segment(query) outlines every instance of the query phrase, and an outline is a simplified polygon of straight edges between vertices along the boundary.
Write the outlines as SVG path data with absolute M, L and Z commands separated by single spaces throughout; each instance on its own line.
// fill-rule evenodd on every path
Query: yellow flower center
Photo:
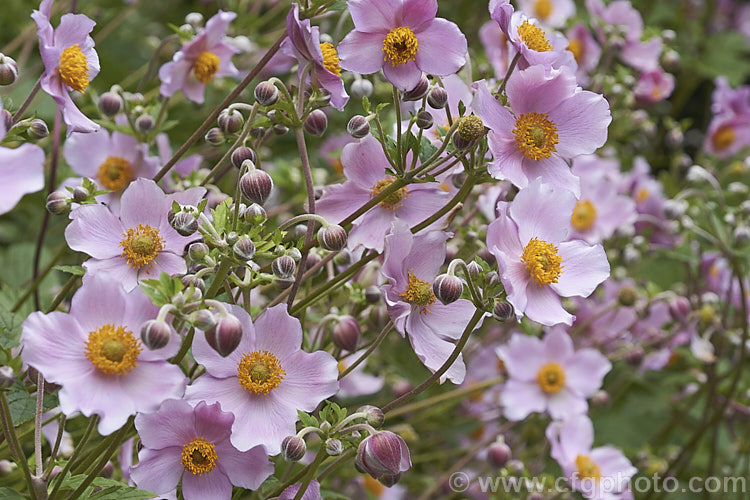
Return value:
M 124 233 L 124 237 L 119 244 L 123 249 L 121 256 L 126 259 L 131 268 L 140 269 L 146 265 L 149 270 L 152 262 L 164 248 L 165 241 L 160 236 L 159 230 L 147 225 L 139 224 L 137 228 L 130 228 Z
M 129 161 L 121 157 L 109 156 L 99 167 L 97 173 L 97 178 L 100 184 L 111 191 L 119 191 L 129 184 L 135 177 L 133 170 Z
M 543 240 L 532 238 L 528 243 L 524 249 L 521 259 L 525 264 L 532 278 L 536 280 L 539 285 L 557 283 L 559 277 L 562 273 L 562 259 L 557 253 L 557 248 L 553 245 Z
M 326 69 L 330 72 L 338 76 L 341 76 L 341 69 L 339 65 L 340 60 L 338 56 L 336 48 L 329 42 L 319 44 L 323 55 L 323 64 Z
M 535 16 L 541 19 L 547 19 L 552 12 L 552 2 L 549 0 L 536 0 L 534 7 Z
M 575 461 L 579 479 L 584 480 L 588 479 L 597 482 L 601 479 L 601 469 L 588 455 L 578 455 Z
M 548 158 L 556 151 L 556 144 L 559 144 L 556 124 L 549 119 L 546 113 L 530 112 L 519 116 L 516 121 L 513 131 L 518 146 L 522 153 L 528 158 L 537 161 Z
M 539 52 L 551 51 L 552 47 L 547 39 L 544 31 L 527 20 L 525 20 L 518 28 L 518 33 L 521 39 L 529 49 Z
M 63 83 L 72 89 L 84 93 L 89 84 L 89 72 L 86 57 L 81 50 L 79 44 L 74 44 L 63 51 L 60 56 L 60 60 L 58 68 L 58 72 Z
M 86 356 L 97 370 L 108 375 L 123 375 L 132 371 L 138 364 L 137 359 L 141 351 L 140 343 L 129 330 L 122 326 L 117 326 L 110 324 L 105 324 L 96 330 L 89 333 L 88 339 L 86 343 Z
M 205 51 L 200 53 L 193 66 L 193 71 L 197 80 L 203 83 L 207 83 L 212 79 L 219 69 L 220 63 L 220 58 L 212 52 Z
M 580 64 L 582 59 L 583 51 L 583 45 L 581 41 L 577 39 L 570 39 L 567 48 L 573 55 L 577 63 Z
M 554 394 L 560 391 L 564 388 L 566 379 L 565 374 L 560 364 L 554 362 L 543 365 L 537 374 L 537 381 L 541 389 L 548 394 Z
M 384 61 L 390 62 L 393 67 L 408 63 L 410 61 L 414 61 L 419 48 L 416 36 L 409 27 L 399 27 L 390 31 L 386 36 L 383 42 Z
M 181 463 L 185 470 L 193 474 L 199 476 L 212 471 L 217 466 L 218 458 L 215 446 L 204 438 L 196 437 L 188 443 L 183 446 L 181 457 Z
M 402 199 L 408 196 L 408 188 L 405 186 L 387 195 L 383 200 L 379 202 L 379 206 L 380 206 L 389 210 L 394 210 L 401 206 Z M 389 177 L 379 181 L 372 187 L 372 191 L 370 195 L 371 198 L 378 196 L 381 192 L 392 184 L 396 179 Z
M 728 126 L 724 126 L 719 128 L 714 135 L 712 139 L 713 145 L 716 150 L 721 151 L 726 149 L 732 145 L 735 141 L 736 137 L 735 133 L 732 127 Z
M 431 305 L 435 303 L 436 299 L 431 286 L 428 282 L 418 279 L 413 272 L 414 271 L 408 270 L 408 284 L 406 290 L 401 295 L 402 299 L 414 305 L 421 306 Z
M 641 188 L 637 191 L 636 196 L 636 201 L 640 203 L 641 203 L 649 199 L 650 195 L 650 191 L 645 188 Z
M 261 394 L 266 395 L 280 384 L 286 374 L 277 358 L 271 353 L 267 351 L 256 351 L 249 353 L 245 353 L 242 359 L 238 364 L 238 379 L 241 386 L 246 390 L 254 394 Z
M 339 360 L 337 366 L 339 374 L 345 372 L 348 367 L 346 363 L 342 360 Z
M 571 224 L 577 231 L 587 231 L 593 226 L 597 216 L 597 211 L 591 200 L 581 200 L 576 203 L 571 219 Z
M 385 490 L 385 486 L 377 480 L 373 478 L 369 474 L 364 476 L 363 481 L 363 488 L 368 492 L 378 498 L 383 494 Z

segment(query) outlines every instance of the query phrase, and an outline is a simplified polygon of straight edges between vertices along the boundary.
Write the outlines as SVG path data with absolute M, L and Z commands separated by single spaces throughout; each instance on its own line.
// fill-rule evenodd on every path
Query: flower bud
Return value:
M 321 262 L 322 258 L 318 253 L 312 251 L 308 254 L 305 266 L 305 272 L 310 270 L 319 263 Z M 316 269 L 315 276 L 321 272 L 322 272 L 322 266 Z
M 366 136 L 370 133 L 370 127 L 369 123 L 365 117 L 360 115 L 355 115 L 349 120 L 347 127 L 347 132 L 354 138 L 358 139 L 362 138 Z
M 44 475 L 40 476 L 32 475 L 31 478 L 31 487 L 33 491 L 33 497 L 39 500 L 46 499 L 48 498 L 48 485 Z
M 435 278 L 433 285 L 433 290 L 435 297 L 445 305 L 451 304 L 452 303 L 459 299 L 463 290 L 463 284 L 458 277 L 447 274 L 442 274 Z
M 448 102 L 448 96 L 447 92 L 444 88 L 436 86 L 429 93 L 427 98 L 427 102 L 429 106 L 435 109 L 441 109 L 445 107 Z
M 56 191 L 48 195 L 46 202 L 46 208 L 52 215 L 63 215 L 69 212 L 71 200 L 67 192 L 61 191 Z
M 493 316 L 496 320 L 501 321 L 506 321 L 510 319 L 514 316 L 514 310 L 512 305 L 505 301 L 499 300 L 495 302 L 493 310 Z
M 370 97 L 372 94 L 374 88 L 372 82 L 369 80 L 363 78 L 354 81 L 350 87 L 350 92 L 351 96 L 357 99 L 361 99 L 364 97 Z
M 142 342 L 148 349 L 153 350 L 160 349 L 167 345 L 171 336 L 171 330 L 169 326 L 166 322 L 157 320 L 147 320 L 141 327 L 140 333 Z
M 255 254 L 255 246 L 253 242 L 249 237 L 243 236 L 233 245 L 233 252 L 235 256 L 238 260 L 244 261 L 248 261 L 252 259 Z
M 638 298 L 638 293 L 636 289 L 631 286 L 627 285 L 620 288 L 617 295 L 618 303 L 623 306 L 628 307 L 632 307 L 636 302 Z
M 112 117 L 118 114 L 121 110 L 124 104 L 122 97 L 117 93 L 109 91 L 101 95 L 98 104 L 99 110 L 106 116 Z
M 281 446 L 281 452 L 282 456 L 286 461 L 295 462 L 301 460 L 304 456 L 306 452 L 306 444 L 303 438 L 295 436 L 288 436 L 283 439 Z
M 309 114 L 305 120 L 303 126 L 305 131 L 311 135 L 316 136 L 321 136 L 324 134 L 328 124 L 328 119 L 326 113 L 319 109 L 315 109 Z
M 365 290 L 365 298 L 367 302 L 373 304 L 378 302 L 381 300 L 382 296 L 380 289 L 374 285 L 370 285 Z
M 15 60 L 0 53 L 0 86 L 12 85 L 17 80 L 19 72 L 17 64 Z
M 335 256 L 333 260 L 336 265 L 343 266 L 347 266 L 353 263 L 353 258 L 352 254 L 348 250 L 344 249 Z
M 597 390 L 592 397 L 592 403 L 596 406 L 601 407 L 605 407 L 609 405 L 611 400 L 610 396 L 608 392 L 603 390 Z
M 384 413 L 378 408 L 374 406 L 370 405 L 365 406 L 361 407 L 356 411 L 366 413 L 366 420 L 369 425 L 375 428 L 379 428 L 383 425 L 385 418 Z
M 473 114 L 468 116 L 467 116 L 460 119 L 457 129 L 457 133 L 461 138 L 470 143 L 472 143 L 481 138 L 484 133 L 485 129 L 483 122 L 481 118 Z
M 238 233 L 234 231 L 230 231 L 226 236 L 226 240 L 230 245 L 234 245 L 238 240 L 239 239 L 239 235 Z
M 239 169 L 242 165 L 245 160 L 250 160 L 253 164 L 257 164 L 257 155 L 254 150 L 248 147 L 244 146 L 240 146 L 233 151 L 231 157 L 231 161 L 234 166 Z
M 217 319 L 215 315 L 210 311 L 205 309 L 201 309 L 190 314 L 189 321 L 197 328 L 203 331 L 207 331 L 213 329 L 217 324 Z
M 429 81 L 423 74 L 419 81 L 414 88 L 406 92 L 402 92 L 402 101 L 416 101 L 422 99 L 426 95 L 429 90 Z
M 467 264 L 467 269 L 469 273 L 473 278 L 479 276 L 482 272 L 483 270 L 480 264 L 475 261 L 472 261 Z
M 203 22 L 203 14 L 196 12 L 189 12 L 185 17 L 185 22 L 196 28 L 201 26 Z
M 498 468 L 501 468 L 505 466 L 511 458 L 511 449 L 505 442 L 501 435 L 497 440 L 488 447 L 487 452 L 487 458 L 491 465 Z
M 191 213 L 184 212 L 175 213 L 173 218 L 169 221 L 172 228 L 174 228 L 181 236 L 189 236 L 195 233 L 198 228 L 198 220 Z
M 277 135 L 282 135 L 286 134 L 289 130 L 290 129 L 286 126 L 281 124 L 275 124 L 272 128 L 273 133 Z
M 750 241 L 750 228 L 744 226 L 739 226 L 735 228 L 733 235 L 734 241 L 738 246 L 742 246 Z
M 287 255 L 289 255 L 295 262 L 299 262 L 302 256 L 301 252 L 298 248 L 294 247 L 287 251 Z M 303 234 L 301 235 L 304 235 L 304 231 Z
M 336 224 L 332 224 L 319 230 L 317 234 L 317 238 L 320 245 L 324 248 L 331 251 L 340 251 L 347 245 L 347 234 L 344 228 Z
M 187 274 L 181 278 L 181 282 L 185 287 L 189 287 L 191 284 L 198 292 L 205 292 L 205 284 L 204 280 L 192 274 Z M 201 299 L 199 297 L 197 300 Z
M 401 478 L 401 473 L 397 474 L 385 474 L 377 479 L 380 483 L 389 488 L 395 485 Z
M 427 111 L 423 111 L 418 114 L 416 119 L 416 123 L 417 127 L 424 130 L 429 129 L 434 125 L 434 121 L 433 117 L 431 113 Z
M 279 95 L 279 90 L 272 83 L 265 81 L 260 83 L 255 87 L 254 94 L 256 101 L 262 106 L 273 106 L 278 101 Z
M 390 431 L 380 431 L 364 439 L 359 445 L 355 461 L 359 468 L 377 479 L 384 475 L 395 476 L 409 469 L 411 465 L 409 450 L 403 438 Z
M 79 202 L 81 202 L 87 199 L 90 193 L 89 194 L 89 190 L 82 186 L 78 186 L 74 188 L 73 193 L 73 197 L 74 201 Z
M 234 351 L 240 343 L 242 335 L 242 323 L 233 315 L 229 314 L 220 318 L 216 326 L 210 329 L 205 331 L 205 338 L 209 345 L 224 358 Z
M 670 314 L 674 321 L 685 323 L 692 309 L 690 302 L 686 297 L 678 296 L 668 302 L 668 307 Z
M 326 453 L 330 456 L 336 456 L 340 455 L 343 451 L 343 444 L 339 439 L 328 438 L 325 443 Z
M 223 134 L 219 128 L 215 127 L 209 129 L 205 135 L 204 138 L 207 143 L 213 146 L 222 146 L 225 142 L 225 138 Z
M 332 337 L 334 345 L 344 350 L 352 352 L 356 350 L 357 344 L 361 335 L 360 327 L 356 319 L 351 316 L 347 315 L 339 318 L 332 331 Z
M 499 274 L 495 271 L 490 271 L 485 275 L 485 279 L 486 281 L 489 286 L 493 286 L 497 285 L 500 281 Z
M 139 132 L 143 133 L 147 133 L 152 131 L 155 126 L 155 122 L 154 118 L 150 115 L 146 114 L 142 114 L 136 118 L 135 123 L 135 127 Z
M 256 203 L 252 203 L 245 210 L 243 218 L 248 222 L 252 222 L 257 223 L 265 221 L 267 218 L 267 214 L 264 208 Z
M 242 129 L 244 122 L 244 117 L 239 111 L 235 110 L 224 109 L 221 112 L 217 120 L 218 125 L 221 131 L 225 134 L 234 134 L 238 132 Z
M 240 180 L 240 189 L 243 196 L 252 202 L 262 205 L 266 202 L 273 188 L 273 181 L 269 174 L 259 169 L 252 169 L 243 175 Z
M 196 262 L 203 261 L 209 252 L 209 246 L 202 242 L 194 242 L 189 245 L 188 250 L 188 255 L 190 259 Z
M 15 376 L 14 372 L 12 368 L 8 366 L 0 366 L 0 389 L 8 389 L 14 384 L 15 380 Z
M 27 134 L 31 139 L 35 139 L 37 140 L 46 138 L 49 134 L 49 131 L 47 125 L 43 120 L 39 119 L 33 119 L 30 123 L 27 130 Z

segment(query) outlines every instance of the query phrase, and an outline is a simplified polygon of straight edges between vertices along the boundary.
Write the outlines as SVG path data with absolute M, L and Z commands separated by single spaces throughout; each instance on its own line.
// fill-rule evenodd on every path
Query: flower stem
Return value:
M 501 84 L 497 92 L 498 94 L 502 94 L 506 87 L 508 79 L 511 74 L 515 68 L 521 56 L 521 52 L 517 52 L 510 64 L 508 68 Z
M 73 464 L 78 458 L 79 453 L 81 453 L 99 420 L 98 415 L 94 414 L 89 420 L 89 423 L 79 443 L 75 446 L 73 454 L 69 459 L 62 471 L 53 478 L 56 482 L 54 487 L 49 496 L 50 500 L 54 498 L 65 478 L 68 472 L 71 468 Z M 52 461 L 50 464 L 50 472 L 52 468 Z
M 350 373 L 370 355 L 379 345 L 384 339 L 394 326 L 391 320 L 386 325 L 381 331 L 377 338 L 374 340 L 365 353 L 364 353 L 340 374 L 338 378 L 340 380 L 342 379 Z
M 37 81 L 24 102 L 21 105 L 13 116 L 12 119 L 12 124 L 11 126 L 16 124 L 21 118 L 28 107 L 31 103 L 38 92 L 41 88 L 41 80 L 37 80 Z
M 220 261 L 219 267 L 209 288 L 206 292 L 205 297 L 206 298 L 210 299 L 216 296 L 228 274 L 231 268 L 231 263 L 229 258 L 225 258 Z
M 42 426 L 43 400 L 45 380 L 40 371 L 38 372 L 37 379 L 37 391 L 35 415 L 35 432 L 34 436 L 36 471 L 36 477 L 41 477 L 43 473 L 42 440 L 41 432 Z
M 32 484 L 31 475 L 26 458 L 23 454 L 23 450 L 18 440 L 12 420 L 10 409 L 6 398 L 5 391 L 0 390 L 0 410 L 4 432 L 9 445 L 15 456 L 16 460 L 20 465 L 23 470 L 27 485 L 31 498 L 35 500 L 36 496 Z

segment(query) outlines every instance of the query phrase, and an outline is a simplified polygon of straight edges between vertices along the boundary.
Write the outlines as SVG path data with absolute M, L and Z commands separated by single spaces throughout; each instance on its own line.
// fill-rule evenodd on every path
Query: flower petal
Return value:
M 466 63 L 467 42 L 465 37 L 456 24 L 445 19 L 436 18 L 423 30 L 416 34 L 419 44 L 419 49 L 415 56 L 417 65 L 423 72 L 439 76 L 447 76 L 455 73 Z
M 558 254 L 562 259 L 563 273 L 558 277 L 558 282 L 550 285 L 558 294 L 565 297 L 576 296 L 587 297 L 595 290 L 597 286 L 609 277 L 610 268 L 605 251 L 601 245 L 590 245 L 580 240 L 564 242 L 559 245 Z

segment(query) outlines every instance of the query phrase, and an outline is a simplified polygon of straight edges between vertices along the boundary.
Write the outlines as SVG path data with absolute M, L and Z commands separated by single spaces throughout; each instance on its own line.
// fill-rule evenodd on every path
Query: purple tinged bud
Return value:
M 670 314 L 674 321 L 685 323 L 692 309 L 692 306 L 687 298 L 682 296 L 678 296 L 670 300 L 668 306 Z
M 376 303 L 380 301 L 382 297 L 382 293 L 378 287 L 373 285 L 366 287 L 365 294 L 365 298 L 368 303 Z
M 472 277 L 476 277 L 480 274 L 481 274 L 483 270 L 480 264 L 475 261 L 472 261 L 467 264 L 467 269 L 469 273 Z
M 262 205 L 266 202 L 273 188 L 273 181 L 269 174 L 259 169 L 253 169 L 244 174 L 240 180 L 240 189 L 243 196 L 252 202 Z
M 155 126 L 155 122 L 154 118 L 150 115 L 146 114 L 142 114 L 136 118 L 135 123 L 135 127 L 139 132 L 143 133 L 147 133 L 152 131 Z
M 487 458 L 491 465 L 498 468 L 504 467 L 511 458 L 511 450 L 501 437 L 498 440 L 490 445 L 487 450 Z
M 191 260 L 195 262 L 199 262 L 203 261 L 209 252 L 209 246 L 202 242 L 194 242 L 189 245 L 188 250 L 188 255 Z
M 409 392 L 413 387 L 411 383 L 407 379 L 403 379 L 394 383 L 392 388 L 393 394 L 399 397 Z
M 377 479 L 383 476 L 395 476 L 407 470 L 411 467 L 410 453 L 404 439 L 391 431 L 380 431 L 364 439 L 359 445 L 355 461 L 360 469 Z
M 427 111 L 423 111 L 418 114 L 416 120 L 416 124 L 419 128 L 424 130 L 429 129 L 434 125 L 434 119 L 431 113 Z
M 13 117 L 11 113 L 7 110 L 4 109 L 0 110 L 0 119 L 2 119 L 4 123 L 6 131 L 10 130 L 12 128 L 13 124 Z
M 493 317 L 497 320 L 502 322 L 511 319 L 514 315 L 514 309 L 512 305 L 505 301 L 499 300 L 495 302 L 493 310 Z
M 254 94 L 256 101 L 262 106 L 273 106 L 278 101 L 279 95 L 279 91 L 272 83 L 265 81 L 260 83 L 255 87 Z
M 489 271 L 485 276 L 486 281 L 489 286 L 496 286 L 500 281 L 499 274 L 495 271 Z
M 209 129 L 205 135 L 204 138 L 207 143 L 213 146 L 219 146 L 223 145 L 226 141 L 224 135 L 219 128 L 215 127 Z
M 182 277 L 181 280 L 182 284 L 186 287 L 189 287 L 191 284 L 197 290 L 201 292 L 205 292 L 205 284 L 204 280 L 192 274 L 189 274 Z
M 374 86 L 370 80 L 362 78 L 354 81 L 350 87 L 350 93 L 354 98 L 361 99 L 364 97 L 370 97 L 372 94 Z
M 429 90 L 429 81 L 423 74 L 419 81 L 414 88 L 406 92 L 402 93 L 402 101 L 416 101 L 422 99 L 426 95 Z
M 233 151 L 231 157 L 232 164 L 239 169 L 242 165 L 245 160 L 250 160 L 253 164 L 257 164 L 257 155 L 254 150 L 248 147 L 244 146 L 240 146 Z
M 234 134 L 240 131 L 244 124 L 244 120 L 243 116 L 239 111 L 235 110 L 224 109 L 221 112 L 217 120 L 218 125 L 221 131 L 225 134 Z
M 205 309 L 201 309 L 192 313 L 189 317 L 190 322 L 197 328 L 205 332 L 214 328 L 217 324 L 217 319 L 215 315 L 210 311 Z
M 141 327 L 140 333 L 143 344 L 150 350 L 156 350 L 165 347 L 169 341 L 171 334 L 171 330 L 168 324 L 162 321 L 154 320 L 147 320 Z
M 349 120 L 347 127 L 347 133 L 353 137 L 358 139 L 362 138 L 366 136 L 370 133 L 370 126 L 367 120 L 364 116 L 359 115 L 355 115 Z
M 317 238 L 320 245 L 324 248 L 331 251 L 339 251 L 346 247 L 348 237 L 347 239 L 347 231 L 341 226 L 334 224 L 319 229 L 317 234 Z
M 234 245 L 238 240 L 239 239 L 239 235 L 238 233 L 234 231 L 230 231 L 226 236 L 226 240 L 230 245 Z
M 118 114 L 121 110 L 124 104 L 122 97 L 118 94 L 110 91 L 111 92 L 105 92 L 100 98 L 98 104 L 99 110 L 106 116 L 112 117 Z
M 169 221 L 172 228 L 174 228 L 181 236 L 189 236 L 195 233 L 198 228 L 198 220 L 191 213 L 184 212 L 175 213 L 173 218 Z
M 63 191 L 56 191 L 48 195 L 46 202 L 46 208 L 52 215 L 64 215 L 69 212 L 71 199 L 67 193 Z
M 298 248 L 294 247 L 287 251 L 287 255 L 289 255 L 295 262 L 299 262 L 302 256 L 301 252 Z
M 14 383 L 16 378 L 14 372 L 12 368 L 8 366 L 0 366 L 0 389 L 7 389 L 11 387 Z
M 255 246 L 252 240 L 248 237 L 242 236 L 233 246 L 233 252 L 236 258 L 242 261 L 248 261 L 252 259 L 255 254 Z
M 611 400 L 610 396 L 608 392 L 603 390 L 597 390 L 592 397 L 592 403 L 599 407 L 605 407 L 609 405 Z
M 43 120 L 39 119 L 33 119 L 30 123 L 27 130 L 27 134 L 30 138 L 39 140 L 45 138 L 49 135 L 49 131 L 47 125 Z
M 429 106 L 435 109 L 442 109 L 447 105 L 448 101 L 448 96 L 447 92 L 444 88 L 440 87 L 434 87 L 429 93 L 427 98 L 427 102 Z
M 281 279 L 288 279 L 292 277 L 294 273 L 296 268 L 296 264 L 293 258 L 287 255 L 282 255 L 274 260 L 272 263 L 272 271 L 275 276 Z
M 447 274 L 442 274 L 435 278 L 433 285 L 433 290 L 435 297 L 445 305 L 451 304 L 452 303 L 459 299 L 463 290 L 463 284 L 458 277 Z
M 360 327 L 356 319 L 351 316 L 347 315 L 341 317 L 333 327 L 332 336 L 333 341 L 336 346 L 344 350 L 352 352 L 356 350 L 357 344 L 361 335 Z
M 205 336 L 207 342 L 213 349 L 223 357 L 226 357 L 234 351 L 240 343 L 242 335 L 242 325 L 238 318 L 230 314 L 220 318 L 216 326 L 206 331 Z
M 102 469 L 99 475 L 102 477 L 110 479 L 113 477 L 114 471 L 114 466 L 112 462 L 108 461 Z
M 357 411 L 366 413 L 366 420 L 368 424 L 375 428 L 379 428 L 383 425 L 385 418 L 384 414 L 381 409 L 371 405 L 367 405 L 359 408 Z
M 386 474 L 377 479 L 378 481 L 385 486 L 389 488 L 395 485 L 401 478 L 401 473 L 397 474 Z
M 342 442 L 338 439 L 328 438 L 325 443 L 326 453 L 330 456 L 336 456 L 340 455 L 343 451 L 344 447 Z
M 327 115 L 321 109 L 316 109 L 311 112 L 305 120 L 303 125 L 306 132 L 314 136 L 321 136 L 325 133 L 328 123 Z
M 248 222 L 264 222 L 267 218 L 267 213 L 263 207 L 256 203 L 252 203 L 245 210 L 243 218 Z
M 340 266 L 347 266 L 353 263 L 353 258 L 352 254 L 348 250 L 344 249 L 337 254 L 334 258 L 334 263 Z
M 73 199 L 77 202 L 81 202 L 87 199 L 90 193 L 89 194 L 89 190 L 82 186 L 78 186 L 74 188 L 73 193 Z
M 309 271 L 311 269 L 320 262 L 321 262 L 322 258 L 319 254 L 311 251 L 308 255 L 305 266 L 305 271 Z M 315 275 L 319 274 L 323 270 L 321 266 L 316 272 Z
M 13 84 L 18 78 L 19 71 L 18 66 L 15 60 L 0 53 L 0 85 L 4 86 Z
M 282 456 L 286 461 L 295 462 L 301 460 L 304 456 L 306 452 L 306 444 L 303 438 L 295 436 L 288 436 L 283 439 L 281 446 L 281 452 Z
M 289 130 L 290 129 L 286 126 L 282 124 L 274 124 L 272 128 L 273 133 L 277 135 L 282 135 L 286 134 Z

